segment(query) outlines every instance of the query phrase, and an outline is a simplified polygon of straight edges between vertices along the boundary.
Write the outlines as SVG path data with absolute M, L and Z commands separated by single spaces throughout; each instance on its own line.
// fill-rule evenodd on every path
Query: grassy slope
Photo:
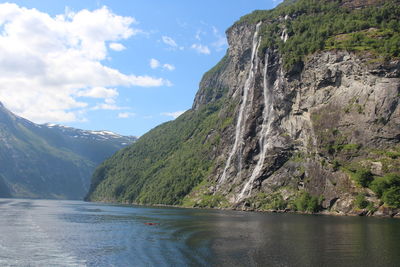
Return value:
M 224 121 L 219 119 L 218 115 L 224 99 L 217 102 L 207 105 L 196 111 L 188 111 L 175 120 L 161 125 L 152 130 L 139 139 L 135 144 L 118 152 L 98 167 L 93 176 L 91 191 L 88 200 L 101 200 L 137 203 L 181 204 L 182 198 L 204 179 L 212 168 L 213 158 L 213 149 L 218 145 L 220 137 L 220 131 L 224 126 Z

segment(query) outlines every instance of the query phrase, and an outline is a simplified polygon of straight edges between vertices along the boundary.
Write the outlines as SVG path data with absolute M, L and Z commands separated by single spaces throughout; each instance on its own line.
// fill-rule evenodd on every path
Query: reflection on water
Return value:
M 0 204 L 0 266 L 210 266 L 377 266 L 396 266 L 400 261 L 400 221 L 393 219 L 383 219 L 356 217 L 311 216 L 287 214 L 271 214 L 184 209 L 118 206 L 69 201 L 33 200 L 1 199 Z

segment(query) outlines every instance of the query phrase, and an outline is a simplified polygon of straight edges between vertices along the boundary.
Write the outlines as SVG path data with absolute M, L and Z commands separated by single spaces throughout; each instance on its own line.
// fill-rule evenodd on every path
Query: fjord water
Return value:
M 0 266 L 210 266 L 397 266 L 400 261 L 400 220 L 356 217 L 313 216 L 309 215 L 253 213 L 227 211 L 106 205 L 73 201 L 0 199 Z

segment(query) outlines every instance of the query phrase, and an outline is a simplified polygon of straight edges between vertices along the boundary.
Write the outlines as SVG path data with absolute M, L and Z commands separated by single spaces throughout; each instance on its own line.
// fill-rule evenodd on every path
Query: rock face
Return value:
M 56 125 L 38 125 L 13 114 L 0 103 L 0 197 L 45 198 L 82 199 L 89 189 L 90 178 L 95 166 L 121 148 L 133 142 L 137 138 L 131 137 L 126 137 L 106 132 L 97 132 L 87 131 Z
M 387 151 L 399 146 L 400 137 L 400 112 L 399 103 L 400 81 L 400 65 L 398 60 L 382 65 L 367 64 L 365 58 L 345 51 L 327 51 L 314 54 L 308 58 L 300 72 L 287 72 L 282 65 L 282 59 L 277 51 L 267 51 L 265 58 L 258 58 L 257 54 L 250 56 L 258 46 L 257 26 L 240 25 L 228 30 L 228 38 L 230 46 L 225 63 L 218 72 L 204 78 L 201 89 L 196 96 L 193 108 L 197 109 L 218 97 L 209 95 L 208 88 L 224 88 L 231 99 L 239 104 L 235 112 L 235 123 L 225 130 L 222 149 L 218 158 L 218 166 L 210 177 L 216 184 L 209 193 L 222 195 L 226 197 L 231 206 L 250 206 L 254 196 L 261 193 L 268 195 L 279 192 L 285 199 L 295 195 L 297 190 L 304 190 L 315 196 L 323 196 L 324 200 L 322 206 L 338 213 L 354 212 L 353 198 L 366 190 L 354 184 L 346 172 L 334 165 L 348 166 L 351 161 L 368 167 L 375 166 L 375 173 L 380 174 L 382 158 L 372 152 Z M 399 172 L 399 165 L 396 161 L 387 172 Z
M 377 214 L 397 214 L 396 209 L 382 206 L 382 190 L 378 195 L 370 185 L 374 179 L 378 182 L 393 180 L 384 186 L 394 186 L 400 178 L 400 62 L 398 58 L 378 59 L 368 52 L 361 53 L 349 52 L 344 49 L 324 49 L 307 55 L 302 61 L 290 66 L 285 65 L 283 53 L 278 47 L 265 45 L 265 29 L 280 37 L 282 44 L 290 41 L 294 32 L 284 25 L 293 25 L 290 21 L 298 16 L 300 11 L 291 16 L 283 14 L 271 20 L 243 19 L 227 30 L 229 46 L 228 52 L 218 65 L 204 75 L 191 110 L 179 119 L 148 133 L 136 144 L 115 155 L 98 169 L 88 200 L 122 201 L 130 203 L 175 204 L 204 207 L 220 207 L 253 210 L 292 210 L 313 212 L 318 211 L 341 214 L 368 215 Z M 195 174 L 201 176 L 198 182 L 174 192 L 175 199 L 171 202 L 167 197 L 172 189 L 158 188 L 155 184 L 145 185 L 151 179 L 161 185 L 171 173 L 169 159 L 182 157 L 182 168 L 190 170 L 178 178 L 167 183 L 168 188 L 177 188 L 181 179 L 188 179 Z M 125 166 L 140 166 L 141 161 L 153 157 L 148 153 L 143 153 L 139 146 L 153 147 L 151 139 L 159 140 L 161 131 L 168 138 L 173 137 L 170 145 L 164 143 L 159 150 L 160 158 L 153 161 L 147 178 L 133 169 L 128 173 Z M 170 146 L 174 144 L 184 146 L 189 139 L 202 144 L 204 154 L 205 169 L 193 168 L 199 162 L 171 151 Z M 166 128 L 185 129 L 184 125 L 205 114 L 209 117 L 208 128 L 189 129 L 179 136 Z M 372 1 L 343 1 L 342 5 L 354 7 L 376 3 Z M 149 193 L 158 191 L 160 197 L 146 198 Z M 394 204 L 399 196 L 394 196 L 391 200 Z M 259 13 L 255 12 L 253 18 L 258 18 Z

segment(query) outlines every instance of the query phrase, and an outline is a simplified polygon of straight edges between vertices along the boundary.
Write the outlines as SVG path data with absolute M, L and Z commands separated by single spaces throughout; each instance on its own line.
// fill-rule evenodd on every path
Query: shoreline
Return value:
M 376 212 L 369 214 L 369 212 L 361 209 L 359 213 L 345 213 L 333 212 L 325 210 L 318 212 L 313 213 L 311 212 L 302 212 L 290 210 L 268 210 L 246 209 L 231 208 L 209 207 L 190 207 L 178 205 L 158 204 L 146 204 L 132 203 L 128 203 L 109 201 L 91 201 L 83 200 L 84 202 L 93 203 L 109 204 L 118 205 L 130 206 L 151 207 L 168 208 L 189 209 L 225 211 L 240 211 L 244 212 L 267 213 L 272 213 L 308 215 L 315 215 L 336 216 L 360 217 L 383 218 L 387 218 L 400 219 L 400 209 L 395 209 L 395 212 L 388 214 L 380 214 L 374 215 Z M 391 208 L 383 207 L 389 209 Z

